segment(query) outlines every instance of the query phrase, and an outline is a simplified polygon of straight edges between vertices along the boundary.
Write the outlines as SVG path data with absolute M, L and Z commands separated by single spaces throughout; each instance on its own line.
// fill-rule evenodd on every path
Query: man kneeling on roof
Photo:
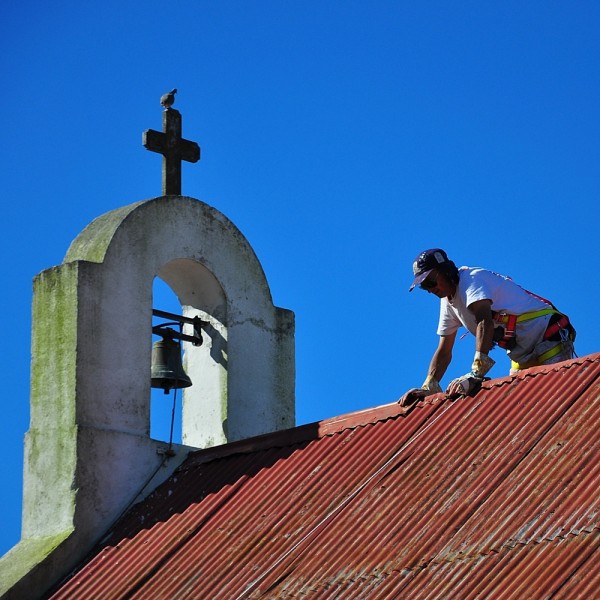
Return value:
M 414 280 L 409 291 L 413 290 L 416 286 L 440 298 L 440 315 L 437 333 L 441 337 L 430 363 L 428 374 L 422 386 L 407 393 L 399 402 L 406 404 L 408 395 L 413 394 L 411 400 L 442 391 L 440 382 L 450 363 L 457 331 L 462 325 L 476 337 L 474 359 L 470 372 L 450 382 L 445 392 L 452 396 L 473 394 L 478 390 L 484 378 L 495 363 L 488 353 L 496 344 L 505 349 L 512 363 L 511 374 L 530 367 L 554 363 L 573 358 L 576 333 L 567 316 L 559 311 L 548 301 L 522 288 L 507 277 L 482 268 L 464 266 L 458 269 L 441 248 L 422 251 L 413 262 Z

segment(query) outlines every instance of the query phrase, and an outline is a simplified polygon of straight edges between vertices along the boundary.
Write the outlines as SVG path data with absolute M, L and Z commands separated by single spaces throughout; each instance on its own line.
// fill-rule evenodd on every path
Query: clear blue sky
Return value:
M 160 158 L 141 147 L 142 130 L 161 127 L 160 95 L 176 86 L 185 136 L 202 146 L 202 161 L 183 167 L 183 192 L 217 207 L 241 229 L 262 261 L 276 305 L 295 310 L 297 330 L 297 421 L 301 424 L 394 401 L 407 389 L 422 383 L 436 342 L 437 300 L 419 291 L 409 294 L 412 258 L 422 249 L 441 245 L 459 265 L 484 266 L 508 275 L 569 313 L 578 330 L 577 353 L 583 355 L 600 351 L 598 318 L 592 306 L 600 290 L 597 274 L 600 176 L 600 4 L 590 1 L 312 1 L 70 1 L 48 2 L 26 0 L 3 3 L 0 12 L 1 115 L 2 281 L 4 399 L 0 423 L 3 444 L 0 555 L 19 540 L 22 485 L 23 438 L 29 423 L 29 377 L 32 279 L 38 272 L 61 263 L 71 241 L 94 218 L 117 207 L 161 195 Z M 473 350 L 473 337 L 461 339 L 444 383 L 468 371 Z M 493 376 L 505 375 L 509 362 L 497 348 Z

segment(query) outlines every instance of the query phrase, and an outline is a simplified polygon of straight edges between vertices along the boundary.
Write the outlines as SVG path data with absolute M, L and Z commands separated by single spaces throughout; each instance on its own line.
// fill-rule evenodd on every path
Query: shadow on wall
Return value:
M 203 328 L 203 333 L 206 333 L 211 340 L 210 356 L 214 362 L 226 369 L 227 367 L 226 341 L 222 334 L 210 323 Z

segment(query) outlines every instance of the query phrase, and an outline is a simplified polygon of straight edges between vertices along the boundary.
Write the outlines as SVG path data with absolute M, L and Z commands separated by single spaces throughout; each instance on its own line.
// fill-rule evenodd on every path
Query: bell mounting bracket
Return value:
M 203 343 L 202 336 L 202 328 L 208 325 L 208 322 L 201 320 L 198 316 L 192 317 L 187 317 L 163 311 L 154 308 L 151 313 L 158 318 L 169 319 L 175 323 L 163 323 L 152 327 L 152 332 L 164 338 L 167 337 L 173 339 L 177 339 L 190 342 L 195 346 L 199 346 Z M 193 325 L 195 335 L 188 335 L 177 331 L 166 326 L 176 323 L 183 324 L 185 323 Z

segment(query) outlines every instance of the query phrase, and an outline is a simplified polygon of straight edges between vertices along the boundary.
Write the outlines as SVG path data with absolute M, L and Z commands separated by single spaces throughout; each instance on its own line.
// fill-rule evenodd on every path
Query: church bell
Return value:
M 168 337 L 163 337 L 162 339 L 154 343 L 152 350 L 151 373 L 151 387 L 163 389 L 165 394 L 168 394 L 171 389 L 178 388 L 184 388 L 192 386 L 192 381 L 184 371 L 181 358 L 181 348 L 180 343 Z

